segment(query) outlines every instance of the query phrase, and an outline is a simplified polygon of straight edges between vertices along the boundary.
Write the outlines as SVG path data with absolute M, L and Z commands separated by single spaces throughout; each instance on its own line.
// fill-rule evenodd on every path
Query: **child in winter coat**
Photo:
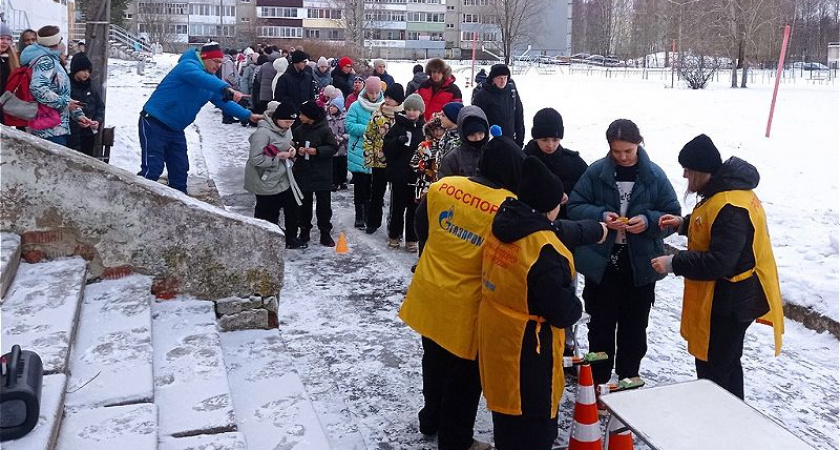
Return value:
M 362 90 L 367 87 L 366 80 L 360 76 L 356 76 L 353 81 L 352 87 L 353 91 L 347 97 L 345 101 L 345 110 L 349 110 L 351 105 L 358 100 L 361 95 Z M 377 79 L 377 83 L 379 83 L 378 78 Z
M 414 225 L 415 213 L 417 207 L 416 198 L 414 194 L 417 181 L 417 174 L 412 168 L 410 162 L 422 139 L 424 103 L 421 97 L 414 93 L 404 100 L 403 107 L 404 111 L 395 114 L 395 122 L 383 138 L 383 152 L 387 161 L 385 171 L 387 179 L 391 184 L 391 219 L 388 226 L 388 245 L 392 248 L 400 248 L 400 235 L 405 231 L 406 250 L 415 254 L 418 250 L 418 240 Z
M 440 117 L 435 117 L 424 125 L 423 130 L 425 138 L 418 146 L 411 160 L 410 165 L 415 172 L 418 179 L 417 180 L 415 192 L 415 201 L 419 202 L 422 197 L 427 191 L 429 185 L 437 180 L 437 172 L 440 161 L 440 145 L 441 139 L 444 135 L 446 130 L 442 127 Z
M 387 185 L 387 177 L 385 173 L 386 161 L 383 151 L 383 140 L 388 131 L 395 121 L 395 114 L 403 110 L 401 105 L 404 99 L 403 87 L 398 83 L 394 83 L 384 91 L 385 100 L 372 115 L 367 127 L 364 137 L 364 165 L 371 170 L 371 185 L 370 204 L 366 218 L 366 234 L 372 234 L 381 226 L 385 192 Z
M 244 189 L 256 195 L 255 218 L 265 220 L 273 224 L 278 224 L 280 209 L 284 210 L 286 241 L 286 249 L 306 248 L 307 244 L 300 242 L 297 238 L 298 217 L 301 194 L 294 178 L 291 161 L 296 153 L 292 140 L 292 132 L 290 128 L 298 116 L 293 106 L 289 104 L 279 104 L 270 116 L 266 116 L 258 122 L 257 128 L 249 138 L 250 146 L 249 158 L 246 164 Z
M 332 100 L 327 107 L 327 121 L 338 145 L 338 150 L 334 156 L 332 162 L 333 171 L 332 186 L 332 191 L 334 192 L 340 189 L 347 189 L 347 143 L 349 136 L 346 132 L 345 127 L 346 117 L 344 113 L 344 99 L 339 97 Z
M 482 153 L 482 149 L 489 139 L 489 125 L 483 111 L 475 106 L 466 106 L 458 114 L 458 131 L 462 142 L 458 148 L 447 153 L 443 158 L 439 168 L 438 177 L 443 178 L 447 176 L 475 176 L 478 172 L 478 163 Z
M 331 193 L 332 179 L 332 159 L 338 149 L 338 145 L 326 119 L 324 109 L 320 108 L 313 99 L 303 103 L 300 108 L 300 124 L 292 133 L 298 149 L 298 155 L 295 161 L 294 174 L 300 186 L 303 195 L 301 209 L 301 223 L 299 240 L 305 243 L 309 243 L 312 226 L 313 195 L 317 201 L 316 208 L 317 225 L 320 232 L 320 244 L 329 247 L 334 247 L 335 243 L 330 234 L 332 227 Z
M 465 104 L 458 102 L 452 102 L 445 105 L 438 116 L 445 131 L 445 135 L 441 138 L 440 147 L 440 153 L 439 160 L 442 161 L 445 156 L 450 152 L 456 149 L 460 146 L 461 142 L 457 124 L 458 120 L 458 115 Z
M 366 216 L 370 205 L 371 175 L 371 169 L 364 166 L 364 136 L 372 114 L 384 101 L 384 97 L 381 91 L 380 82 L 377 77 L 370 77 L 365 83 L 365 88 L 360 97 L 347 109 L 346 122 L 346 129 L 350 137 L 348 141 L 348 168 L 353 176 L 355 216 L 354 227 L 361 229 L 366 229 Z
M 71 98 L 80 102 L 85 116 L 96 122 L 97 126 L 87 126 L 75 121 L 70 121 L 70 129 L 71 133 L 68 142 L 68 147 L 81 152 L 89 156 L 94 156 L 95 135 L 98 131 L 98 125 L 104 121 L 105 105 L 101 97 L 101 87 L 92 84 L 91 79 L 92 64 L 84 53 L 79 53 L 73 57 L 71 64 L 70 78 L 71 86 Z

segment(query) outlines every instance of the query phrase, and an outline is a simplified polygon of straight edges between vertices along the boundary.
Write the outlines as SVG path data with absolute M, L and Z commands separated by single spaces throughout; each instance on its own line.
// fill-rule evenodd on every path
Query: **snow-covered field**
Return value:
M 732 91 L 723 80 L 702 91 L 665 88 L 663 81 L 561 74 L 543 75 L 533 71 L 515 78 L 524 102 L 526 122 L 542 107 L 554 107 L 563 115 L 565 126 L 564 146 L 578 151 L 590 163 L 606 155 L 608 147 L 603 134 L 611 120 L 628 117 L 640 126 L 650 157 L 665 170 L 679 193 L 687 187 L 676 157 L 683 144 L 699 133 L 709 134 L 725 158 L 734 154 L 756 165 L 763 178 L 757 192 L 765 205 L 785 300 L 811 308 L 838 321 L 838 173 L 840 86 L 803 83 L 783 85 L 779 95 L 771 138 L 763 137 L 773 87 L 769 83 Z M 420 406 L 420 340 L 395 317 L 410 278 L 410 255 L 385 249 L 383 231 L 369 237 L 352 229 L 352 196 L 346 191 L 333 196 L 335 229 L 347 232 L 353 252 L 342 260 L 318 245 L 303 252 L 290 252 L 287 264 L 287 283 L 281 298 L 282 333 L 299 364 L 302 379 L 331 376 L 339 392 L 313 394 L 339 396 L 348 405 L 368 448 L 435 448 L 417 437 L 415 415 Z M 747 402 L 820 449 L 838 448 L 838 342 L 832 335 L 815 333 L 789 320 L 783 355 L 773 358 L 770 328 L 754 325 L 748 333 L 744 356 Z M 249 129 L 234 125 L 222 125 L 219 112 L 207 106 L 187 132 L 193 173 L 213 177 L 229 210 L 251 215 L 254 199 L 241 188 Z M 108 95 L 108 123 L 119 127 L 111 162 L 136 173 L 141 156 L 136 132 L 139 109 L 175 59 L 164 54 L 139 77 L 128 63 L 112 61 Z M 642 374 L 652 386 L 694 379 L 693 363 L 678 332 L 682 286 L 681 279 L 670 277 L 657 285 L 657 302 L 651 317 L 650 351 L 642 366 Z M 413 63 L 394 63 L 388 70 L 400 83 L 409 81 Z M 488 414 L 481 412 L 476 431 L 488 440 L 492 429 Z M 470 67 L 456 65 L 456 76 L 467 100 L 471 90 L 463 88 Z M 566 395 L 563 407 L 568 416 L 574 395 Z M 561 422 L 563 437 L 570 417 Z

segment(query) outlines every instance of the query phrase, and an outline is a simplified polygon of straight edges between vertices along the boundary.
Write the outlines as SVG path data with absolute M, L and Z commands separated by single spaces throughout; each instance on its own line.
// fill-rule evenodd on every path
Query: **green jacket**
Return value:
M 645 150 L 639 146 L 638 153 L 639 172 L 630 198 L 626 217 L 642 215 L 646 218 L 648 226 L 646 230 L 640 234 L 627 233 L 627 240 L 634 277 L 635 286 L 643 286 L 665 278 L 651 268 L 650 259 L 664 254 L 664 238 L 676 231 L 672 229 L 660 230 L 658 225 L 659 219 L 663 214 L 680 215 L 681 208 L 675 192 L 667 177 L 660 167 L 651 162 Z M 569 220 L 579 220 L 588 219 L 602 221 L 607 212 L 620 212 L 620 204 L 619 193 L 615 183 L 615 163 L 610 155 L 592 164 L 579 180 L 570 196 L 567 208 Z M 580 247 L 575 250 L 575 269 L 597 283 L 601 282 L 608 263 L 617 232 L 612 230 L 604 243 Z

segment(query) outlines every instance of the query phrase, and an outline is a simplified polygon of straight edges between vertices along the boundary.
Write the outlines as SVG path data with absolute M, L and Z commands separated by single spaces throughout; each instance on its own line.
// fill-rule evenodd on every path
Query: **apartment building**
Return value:
M 154 41 L 172 40 L 175 50 L 212 39 L 226 46 L 241 47 L 253 42 L 279 40 L 315 40 L 341 44 L 363 34 L 349 29 L 348 23 L 357 22 L 364 35 L 362 44 L 366 58 L 409 59 L 423 59 L 438 57 L 458 59 L 471 57 L 474 39 L 480 58 L 487 59 L 500 52 L 500 30 L 492 22 L 489 4 L 492 0 L 364 0 L 364 14 L 355 14 L 346 8 L 353 8 L 353 2 L 342 0 L 135 0 L 126 15 L 131 30 Z M 571 2 L 567 0 L 550 0 L 551 4 L 543 18 L 545 30 L 533 44 L 532 54 L 567 55 L 570 48 Z M 486 48 L 489 53 L 483 54 L 481 48 Z

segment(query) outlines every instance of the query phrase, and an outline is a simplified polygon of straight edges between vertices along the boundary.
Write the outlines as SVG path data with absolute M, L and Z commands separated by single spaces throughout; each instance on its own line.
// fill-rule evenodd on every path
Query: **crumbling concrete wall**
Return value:
M 156 278 L 154 292 L 163 299 L 184 292 L 207 299 L 249 296 L 254 293 L 266 297 L 279 295 L 283 280 L 284 237 L 279 229 L 264 222 L 234 214 L 186 196 L 174 190 L 68 149 L 0 125 L 0 228 L 20 234 L 23 238 L 23 256 L 29 260 L 73 254 L 78 254 L 90 261 L 90 276 L 110 278 L 134 272 L 152 275 Z

